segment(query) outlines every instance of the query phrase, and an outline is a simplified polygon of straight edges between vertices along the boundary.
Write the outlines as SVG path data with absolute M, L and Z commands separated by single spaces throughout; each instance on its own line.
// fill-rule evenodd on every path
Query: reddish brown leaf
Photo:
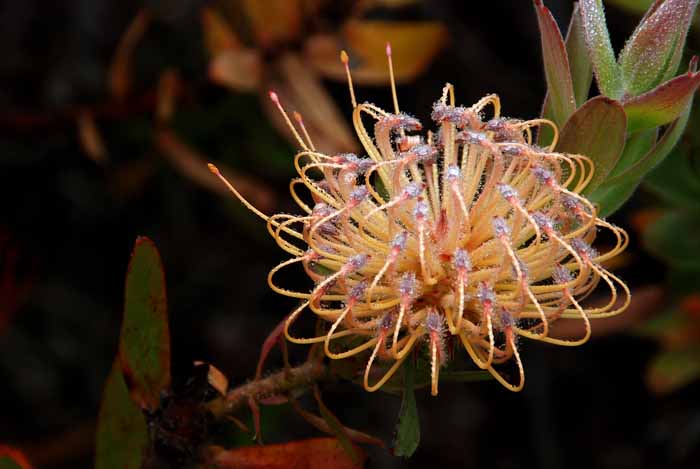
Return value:
M 109 73 L 109 88 L 113 97 L 117 99 L 124 99 L 129 93 L 131 87 L 132 63 L 132 56 L 137 44 L 143 36 L 149 24 L 150 17 L 146 11 L 142 10 L 134 18 L 121 39 L 111 63 Z
M 338 440 L 331 438 L 316 438 L 314 439 L 304 440 L 281 444 L 238 448 L 230 450 L 212 450 L 212 463 L 219 468 L 254 469 L 361 469 L 367 456 L 357 447 L 358 454 L 362 455 L 360 462 L 355 463 L 343 449 Z
M 243 0 L 242 4 L 257 41 L 264 49 L 276 44 L 292 40 L 300 35 L 303 8 L 300 0 Z
M 263 71 L 262 61 L 259 53 L 255 49 L 243 48 L 238 48 L 224 51 L 214 56 L 209 65 L 209 76 L 212 81 L 221 85 L 227 86 L 237 91 L 251 91 L 260 87 Z
M 161 129 L 156 134 L 156 146 L 160 151 L 180 173 L 202 187 L 222 195 L 230 195 L 224 185 L 208 170 L 206 158 L 180 140 L 175 133 L 167 129 Z M 250 176 L 239 174 L 217 162 L 217 166 L 221 172 L 240 192 L 250 202 L 264 212 L 270 211 L 276 207 L 275 193 L 262 182 Z
M 98 164 L 102 164 L 106 162 L 108 158 L 107 151 L 103 139 L 95 122 L 92 112 L 86 110 L 80 112 L 77 117 L 78 139 L 85 154 Z
M 210 7 L 203 7 L 201 13 L 201 19 L 204 36 L 204 40 L 207 51 L 213 56 L 215 56 L 229 50 L 237 50 L 241 48 L 242 44 L 238 37 L 223 17 L 214 9 Z
M 158 84 L 157 93 L 156 118 L 159 123 L 165 123 L 171 119 L 175 111 L 177 97 L 179 93 L 180 83 L 179 77 L 176 70 L 172 69 L 168 69 L 161 74 Z

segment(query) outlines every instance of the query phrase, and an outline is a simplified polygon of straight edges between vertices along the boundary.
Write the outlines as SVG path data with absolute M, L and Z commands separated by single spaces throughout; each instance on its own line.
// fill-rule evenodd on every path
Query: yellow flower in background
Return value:
M 387 46 L 394 110 L 390 113 L 370 103 L 357 104 L 346 53 L 341 54 L 349 82 L 355 130 L 367 156 L 348 154 L 327 155 L 317 150 L 298 112 L 290 119 L 275 92 L 269 93 L 302 149 L 293 160 L 299 176 L 290 183 L 291 194 L 305 215 L 279 214 L 267 217 L 243 199 L 229 183 L 230 190 L 267 222 L 268 230 L 280 247 L 294 256 L 271 270 L 268 281 L 274 291 L 303 301 L 286 320 L 285 335 L 289 341 L 301 344 L 322 343 L 329 359 L 341 359 L 361 354 L 367 355 L 363 387 L 374 392 L 387 382 L 416 348 L 426 351 L 431 365 L 432 394 L 437 395 L 440 368 L 448 362 L 447 341 L 460 341 L 475 364 L 514 392 L 523 389 L 524 371 L 518 348 L 518 336 L 565 346 L 581 345 L 590 338 L 590 319 L 609 317 L 622 312 L 631 301 L 628 286 L 600 265 L 624 250 L 628 242 L 627 233 L 597 217 L 597 208 L 580 194 L 593 177 L 594 165 L 586 156 L 555 153 L 557 127 L 544 118 L 525 121 L 501 117 L 499 96 L 488 95 L 470 107 L 456 106 L 453 86 L 446 85 L 431 114 L 436 130 L 422 133 L 423 123 L 400 111 L 393 78 L 391 48 Z M 285 290 L 274 282 L 277 271 L 298 263 L 315 284 L 310 293 Z M 316 337 L 298 337 L 290 330 L 303 311 L 310 311 L 325 322 L 325 331 Z M 554 336 L 550 324 L 561 318 L 577 318 L 585 323 L 585 334 L 576 341 Z M 556 135 L 548 149 L 533 145 L 533 128 L 549 124 Z M 591 247 L 600 228 L 611 231 L 615 246 L 603 254 Z M 598 307 L 584 307 L 581 303 L 601 286 L 610 297 Z M 378 378 L 372 370 L 378 363 L 383 364 Z M 365 123 L 372 120 L 373 136 Z

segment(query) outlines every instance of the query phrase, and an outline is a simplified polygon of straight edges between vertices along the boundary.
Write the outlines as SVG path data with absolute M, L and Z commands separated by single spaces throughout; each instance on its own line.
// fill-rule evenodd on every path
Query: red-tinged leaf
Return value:
M 628 131 L 632 132 L 661 126 L 676 120 L 688 106 L 700 84 L 700 72 L 689 71 L 689 72 L 664 83 L 653 90 L 624 102 L 624 108 L 628 118 Z M 695 57 L 693 63 L 697 62 Z
M 95 469 L 140 469 L 144 458 L 149 439 L 145 419 L 141 411 L 131 399 L 120 369 L 120 364 L 116 361 L 106 382 L 102 397 L 96 436 L 96 450 Z
M 673 77 L 678 69 L 686 39 L 687 34 L 698 0 L 667 0 L 655 6 L 654 11 L 643 19 L 628 41 L 620 55 L 620 64 L 626 95 L 636 96 L 650 90 L 659 84 Z
M 559 127 L 574 113 L 576 106 L 569 62 L 565 45 L 558 26 L 551 13 L 544 5 L 542 0 L 535 0 L 535 8 L 540 31 L 542 51 L 547 87 L 548 96 L 551 103 L 552 118 Z
M 662 352 L 653 359 L 647 371 L 646 382 L 650 389 L 657 394 L 667 394 L 677 390 L 695 380 L 700 378 L 700 348 L 696 345 L 678 350 L 673 350 Z
M 245 447 L 228 450 L 210 448 L 210 460 L 214 467 L 221 469 L 233 468 L 238 469 L 362 469 L 366 457 L 362 449 L 356 448 L 362 459 L 358 462 L 353 461 L 335 438 L 316 438 L 281 444 Z
M 578 3 L 574 3 L 574 8 L 572 14 L 565 41 L 566 51 L 568 59 L 572 84 L 576 103 L 576 107 L 582 105 L 588 98 L 593 77 L 592 66 L 586 47 L 582 25 L 580 11 Z M 538 136 L 538 144 L 542 146 L 547 146 L 552 142 L 553 136 L 553 130 L 548 126 L 543 126 L 539 129 Z M 551 98 L 548 92 L 543 103 L 542 117 L 553 120 L 553 115 Z
M 621 97 L 623 90 L 620 68 L 615 58 L 606 23 L 602 0 L 581 0 L 579 4 L 582 23 L 586 43 L 599 88 L 602 94 L 612 98 L 617 98 Z
M 270 352 L 282 337 L 285 324 L 288 318 L 288 315 L 277 325 L 264 341 L 260 354 L 256 370 L 255 379 L 260 379 L 263 371 L 264 365 Z
M 622 106 L 616 101 L 603 96 L 597 96 L 584 104 L 571 116 L 562 129 L 559 141 L 556 148 L 559 152 L 584 155 L 591 158 L 595 166 L 595 173 L 584 193 L 589 194 L 605 180 L 617 163 L 624 148 L 627 122 Z
M 120 338 L 119 355 L 124 377 L 134 401 L 143 408 L 154 410 L 159 407 L 161 394 L 170 387 L 170 342 L 165 281 L 162 263 L 156 245 L 148 237 L 139 237 L 136 241 L 129 264 L 126 279 L 124 314 Z
M 31 469 L 32 466 L 24 453 L 20 450 L 16 448 L 4 445 L 0 445 L 0 469 Z

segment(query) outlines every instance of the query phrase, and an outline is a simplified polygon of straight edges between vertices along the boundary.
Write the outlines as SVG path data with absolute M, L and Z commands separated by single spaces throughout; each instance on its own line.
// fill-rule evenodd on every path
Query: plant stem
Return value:
M 308 386 L 312 383 L 323 379 L 327 372 L 326 366 L 321 361 L 308 361 L 300 366 L 278 371 L 268 376 L 239 386 L 229 391 L 226 396 L 209 403 L 209 408 L 215 416 L 221 416 L 235 412 L 240 408 L 248 404 L 249 397 L 257 400 L 261 398 L 284 394 L 290 391 Z

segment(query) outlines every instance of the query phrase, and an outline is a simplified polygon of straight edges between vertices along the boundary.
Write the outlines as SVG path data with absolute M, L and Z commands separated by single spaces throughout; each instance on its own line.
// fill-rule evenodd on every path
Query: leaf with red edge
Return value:
M 31 469 L 32 466 L 24 453 L 20 450 L 16 448 L 4 445 L 0 445 L 0 469 Z
M 588 101 L 571 116 L 562 129 L 559 141 L 556 148 L 559 152 L 584 155 L 590 157 L 595 166 L 594 175 L 584 192 L 588 194 L 601 184 L 616 165 L 624 148 L 627 122 L 622 106 L 616 101 L 603 96 L 598 96 Z
M 142 412 L 131 399 L 118 363 L 116 361 L 106 382 L 102 397 L 96 435 L 96 450 L 95 469 L 140 469 L 148 443 L 148 434 L 146 422 Z
M 559 127 L 576 111 L 576 105 L 569 62 L 565 45 L 559 28 L 549 9 L 543 5 L 542 0 L 534 0 L 540 32 L 542 51 L 548 94 L 551 104 L 552 118 Z
M 662 84 L 654 89 L 624 102 L 624 108 L 628 118 L 628 132 L 632 132 L 661 126 L 669 123 L 678 118 L 692 100 L 694 94 L 700 85 L 700 72 L 695 72 L 699 58 L 694 57 L 690 65 L 690 70 L 686 73 Z
M 146 237 L 138 237 L 135 243 L 126 278 L 125 301 L 124 314 L 120 338 L 119 357 L 124 377 L 134 401 L 143 408 L 154 410 L 159 406 L 161 394 L 170 387 L 170 343 L 165 282 L 163 268 L 159 253 L 153 241 Z
M 568 59 L 574 95 L 577 107 L 583 104 L 588 98 L 593 77 L 592 66 L 587 50 L 581 20 L 580 10 L 578 2 L 575 2 L 565 41 L 566 51 Z M 552 142 L 553 132 L 549 126 L 542 126 L 538 133 L 538 145 L 545 146 Z M 543 103 L 542 117 L 553 120 L 552 104 L 550 96 L 548 92 Z
M 674 76 L 679 66 L 688 31 L 698 0 L 667 0 L 662 3 L 654 6 L 654 10 L 643 19 L 628 41 L 619 58 L 626 95 L 636 96 L 653 88 L 662 82 L 668 80 Z
M 356 448 L 361 460 L 357 462 L 352 460 L 336 438 L 317 438 L 272 445 L 243 447 L 227 450 L 216 448 L 210 448 L 210 462 L 216 467 L 222 469 L 230 468 L 243 469 L 362 469 L 366 456 L 360 448 Z
M 579 5 L 586 44 L 596 77 L 598 87 L 603 94 L 612 98 L 620 98 L 623 90 L 621 72 L 613 51 L 606 23 L 602 0 L 581 0 Z

